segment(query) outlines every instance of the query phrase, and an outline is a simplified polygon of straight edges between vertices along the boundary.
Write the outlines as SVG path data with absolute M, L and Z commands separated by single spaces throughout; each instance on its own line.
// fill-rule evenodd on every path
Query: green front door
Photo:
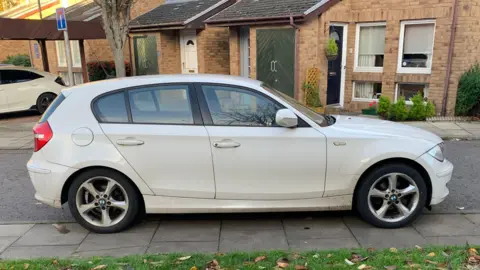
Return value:
M 262 29 L 256 31 L 257 49 L 257 79 L 264 82 L 274 88 L 294 98 L 294 72 L 295 50 L 295 29 Z
M 136 75 L 150 75 L 159 74 L 158 70 L 157 45 L 155 36 L 145 36 L 141 37 L 134 37 L 133 41 L 134 43 L 134 49 L 135 65 Z

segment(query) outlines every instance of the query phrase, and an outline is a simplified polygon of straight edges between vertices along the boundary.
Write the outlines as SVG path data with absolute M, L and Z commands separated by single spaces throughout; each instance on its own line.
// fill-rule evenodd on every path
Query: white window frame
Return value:
M 368 102 L 377 101 L 380 99 L 376 98 L 378 99 L 361 98 L 356 98 L 355 95 L 355 88 L 357 81 L 355 81 L 353 82 L 352 91 L 352 101 Z M 370 83 L 379 83 L 383 86 L 382 82 L 374 81 L 359 81 L 357 82 Z
M 401 26 L 399 42 L 398 58 L 397 65 L 397 73 L 421 74 L 431 74 L 431 68 L 433 64 L 433 57 L 435 45 L 436 25 L 436 20 L 430 20 L 422 20 L 402 21 Z M 420 25 L 422 24 L 433 24 L 434 26 L 433 34 L 431 62 L 430 67 L 424 68 L 406 67 L 402 67 L 403 53 L 405 33 L 405 25 Z
M 57 39 L 56 44 L 57 62 L 59 67 L 67 67 L 66 51 L 63 53 L 65 53 L 65 57 L 64 61 L 61 61 L 60 54 L 59 45 L 57 44 L 61 43 L 65 43 L 64 42 L 63 40 L 58 40 Z M 72 40 L 70 42 L 70 48 L 72 51 L 72 66 L 76 68 L 81 68 L 81 60 L 79 63 L 75 63 L 73 55 L 73 51 L 74 45 L 73 47 L 73 42 L 78 42 L 80 41 Z M 78 53 L 80 54 L 81 52 L 79 51 Z
M 357 23 L 356 26 L 355 50 L 354 67 L 354 72 L 367 72 L 382 73 L 383 71 L 383 67 L 359 67 L 358 64 L 359 51 L 360 35 L 360 28 L 362 27 L 383 26 L 386 28 L 386 22 L 374 22 L 372 23 Z M 386 42 L 386 40 L 383 41 Z
M 395 96 L 394 101 L 396 104 L 399 94 L 398 96 L 399 90 L 399 86 L 400 84 L 405 85 L 405 84 L 418 85 L 424 85 L 424 98 L 428 98 L 429 88 L 429 84 L 427 83 L 401 83 L 401 82 L 395 84 Z M 413 102 L 409 99 L 410 100 L 405 100 L 405 103 L 408 105 L 413 105 Z M 426 103 L 425 100 L 424 103 Z

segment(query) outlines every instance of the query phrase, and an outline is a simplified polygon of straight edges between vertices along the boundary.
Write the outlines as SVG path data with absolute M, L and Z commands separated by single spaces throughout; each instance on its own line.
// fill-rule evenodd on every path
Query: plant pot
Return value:
M 362 114 L 367 115 L 377 115 L 377 113 L 376 109 L 372 109 L 368 108 L 370 109 L 362 109 Z
M 326 55 L 328 61 L 333 61 L 337 59 L 338 55 L 339 54 L 335 55 Z

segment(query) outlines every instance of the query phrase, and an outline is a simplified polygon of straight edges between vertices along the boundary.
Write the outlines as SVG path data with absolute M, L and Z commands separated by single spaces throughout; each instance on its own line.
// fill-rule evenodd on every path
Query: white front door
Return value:
M 269 98 L 251 90 L 233 86 L 211 85 L 202 85 L 202 93 L 206 100 L 206 105 L 211 117 L 211 125 L 206 125 L 210 138 L 213 157 L 216 188 L 216 199 L 257 200 L 274 200 L 318 198 L 323 196 L 325 180 L 326 160 L 326 139 L 321 133 L 306 124 L 296 128 L 286 128 L 275 125 L 276 110 L 284 107 Z
M 213 167 L 209 136 L 199 117 L 193 114 L 195 104 L 192 105 L 189 85 L 169 85 L 147 86 L 133 90 L 129 90 L 127 94 L 131 112 L 131 118 L 127 117 L 124 92 L 118 92 L 99 98 L 94 107 L 98 115 L 106 117 L 113 112 L 115 116 L 122 113 L 123 117 L 115 117 L 111 119 L 112 123 L 100 122 L 101 128 L 125 159 L 147 184 L 156 195 L 191 198 L 206 198 L 213 199 L 215 194 Z
M 182 69 L 182 73 L 187 74 L 198 73 L 198 64 L 197 47 L 196 30 L 180 30 L 180 45 L 181 51 Z

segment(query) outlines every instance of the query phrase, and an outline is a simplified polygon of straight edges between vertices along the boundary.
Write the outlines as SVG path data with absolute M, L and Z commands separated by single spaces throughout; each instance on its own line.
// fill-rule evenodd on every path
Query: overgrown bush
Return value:
M 116 74 L 115 65 L 114 61 L 95 61 L 87 63 L 87 67 L 89 76 L 89 81 L 95 81 L 107 79 L 116 77 Z M 129 63 L 125 61 L 126 73 L 127 76 L 131 76 L 131 68 Z
M 389 98 L 385 96 L 380 96 L 378 104 L 377 114 L 384 119 L 387 119 L 391 104 L 391 102 Z
M 303 85 L 303 89 L 305 93 L 306 97 L 306 104 L 307 106 L 315 108 L 320 107 L 322 106 L 319 95 L 319 89 L 311 84 L 305 82 Z
M 473 66 L 461 76 L 457 93 L 456 107 L 455 110 L 456 115 L 469 115 L 475 106 L 480 103 L 480 64 L 477 63 Z
M 418 93 L 415 95 L 410 99 L 413 103 L 409 111 L 408 115 L 408 119 L 410 120 L 419 121 L 423 121 L 427 119 L 429 117 L 431 117 L 435 115 L 435 108 L 433 104 L 429 101 L 430 102 L 425 102 L 422 94 Z
M 392 104 L 389 111 L 388 115 L 388 119 L 394 121 L 405 121 L 408 117 L 408 113 L 405 99 L 403 96 L 398 98 L 397 102 Z
M 31 67 L 31 63 L 29 55 L 25 54 L 16 54 L 18 55 L 13 55 L 7 56 L 7 59 L 3 61 L 2 60 L 2 64 L 9 64 L 17 66 Z

